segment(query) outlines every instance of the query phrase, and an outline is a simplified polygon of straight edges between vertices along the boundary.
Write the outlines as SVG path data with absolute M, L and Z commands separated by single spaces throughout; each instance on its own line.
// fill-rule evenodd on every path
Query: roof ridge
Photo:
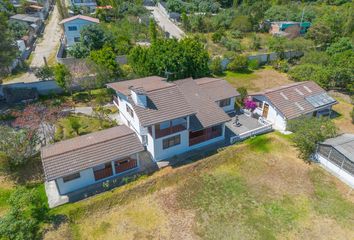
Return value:
M 275 88 L 272 88 L 263 92 L 264 94 L 271 93 L 277 91 L 286 89 L 292 87 L 300 85 L 306 83 L 311 82 L 313 81 L 302 81 L 300 82 L 290 83 L 286 85 Z

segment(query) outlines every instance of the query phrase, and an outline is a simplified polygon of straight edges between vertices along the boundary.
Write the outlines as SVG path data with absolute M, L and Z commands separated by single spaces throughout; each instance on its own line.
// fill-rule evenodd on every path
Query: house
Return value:
M 330 116 L 332 106 L 338 102 L 327 94 L 325 90 L 312 81 L 306 81 L 304 82 L 299 82 L 290 84 L 280 87 L 266 90 L 262 92 L 250 94 L 250 96 L 258 105 L 254 112 L 264 117 L 265 119 L 273 124 L 273 128 L 281 131 L 285 131 L 287 127 L 287 121 L 302 116 Z
M 116 96 L 114 99 L 114 103 L 119 110 L 120 117 L 124 124 L 130 127 L 137 135 L 142 143 L 155 161 L 160 161 L 205 146 L 225 140 L 225 123 L 231 119 L 226 112 L 230 112 L 234 110 L 235 97 L 239 96 L 239 93 L 225 81 L 220 79 L 204 78 L 194 80 L 191 78 L 170 82 L 161 77 L 154 76 L 132 80 L 112 83 L 107 86 L 116 91 Z
M 41 154 L 46 184 L 45 182 L 49 202 L 54 207 L 57 203 L 58 199 L 70 193 L 109 179 L 116 178 L 125 173 L 139 170 L 140 162 L 145 160 L 144 148 L 135 133 L 127 126 L 120 126 L 85 135 L 74 138 L 43 147 L 41 150 Z
M 324 142 L 318 144 L 317 149 L 315 154 L 315 158 L 323 167 L 353 188 L 354 188 L 354 134 L 344 134 L 337 137 L 325 140 Z
M 74 7 L 88 9 L 88 12 L 91 13 L 95 12 L 95 10 L 97 6 L 97 4 L 95 0 L 71 0 L 69 1 L 72 7 Z
M 33 29 L 33 30 L 37 35 L 43 28 L 43 22 L 41 18 L 33 16 L 34 15 L 24 14 L 17 14 L 10 17 L 10 21 L 16 21 L 25 23 L 28 25 L 29 29 Z
M 62 24 L 64 28 L 64 33 L 65 37 L 64 42 L 65 40 L 66 47 L 69 47 L 76 43 L 80 41 L 80 32 L 83 28 L 85 26 L 92 24 L 97 24 L 99 23 L 99 19 L 86 16 L 82 15 L 75 15 L 77 16 L 70 17 L 62 20 L 59 24 Z
M 310 28 L 311 24 L 310 22 L 303 22 L 283 21 L 278 21 L 276 22 L 271 22 L 270 24 L 270 28 L 269 32 L 273 35 L 281 36 L 285 36 L 291 38 L 297 37 L 306 33 L 309 28 Z

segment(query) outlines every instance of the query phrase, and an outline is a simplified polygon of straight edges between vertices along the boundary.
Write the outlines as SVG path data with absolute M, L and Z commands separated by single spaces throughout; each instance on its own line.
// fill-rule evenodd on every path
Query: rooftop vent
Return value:
M 309 93 L 312 93 L 312 90 L 306 86 L 303 86 L 305 90 L 306 89 Z
M 280 92 L 280 94 L 285 100 L 289 100 L 287 96 L 282 92 Z
M 141 88 L 136 88 L 130 87 L 131 92 L 131 96 L 135 104 L 138 106 L 145 108 L 147 107 L 147 99 L 146 92 Z
M 303 95 L 305 95 L 297 88 L 295 88 L 295 90 L 298 94 Z

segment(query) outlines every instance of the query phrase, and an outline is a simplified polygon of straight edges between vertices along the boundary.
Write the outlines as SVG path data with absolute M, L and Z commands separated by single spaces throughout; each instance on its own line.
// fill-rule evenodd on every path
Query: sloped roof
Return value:
M 111 161 L 128 156 L 135 153 L 145 150 L 134 132 L 126 126 L 122 125 L 122 126 L 115 127 L 97 132 L 66 140 L 50 145 L 46 146 L 41 149 L 41 156 L 46 180 L 49 181 L 65 176 Z
M 195 81 L 204 92 L 214 101 L 218 101 L 229 98 L 240 96 L 240 95 L 233 86 L 232 86 L 226 81 L 221 79 L 204 77 L 206 78 L 195 79 Z
M 181 91 L 188 102 L 196 112 L 196 117 L 203 129 L 212 126 L 229 121 L 230 117 L 213 101 L 210 98 L 207 93 L 204 92 L 199 86 L 196 81 L 190 78 L 187 79 L 175 81 L 178 87 Z
M 89 16 L 79 15 L 75 15 L 77 16 L 73 16 L 62 20 L 59 24 L 63 24 L 74 20 L 79 19 L 88 21 L 96 23 L 99 23 L 100 22 L 99 19 L 90 17 Z
M 344 134 L 337 137 L 328 139 L 323 142 L 323 144 L 332 146 L 333 147 L 353 162 L 354 162 L 354 134 Z
M 236 96 L 238 95 L 237 91 L 225 81 L 220 79 L 204 78 L 205 79 L 194 80 L 191 78 L 169 82 L 164 78 L 156 76 L 152 76 L 138 79 L 107 84 L 109 87 L 126 96 L 132 105 L 134 110 L 143 126 L 147 126 L 178 118 L 193 115 L 195 115 L 199 122 L 195 125 L 202 127 L 209 127 L 229 120 L 228 116 L 215 102 L 215 101 Z M 133 89 L 140 91 L 144 91 L 147 97 L 147 107 L 136 106 L 130 96 Z
M 261 92 L 250 94 L 252 96 L 262 95 L 268 98 L 273 105 L 288 119 L 292 119 L 300 116 L 314 111 L 325 106 L 333 105 L 338 103 L 326 93 L 327 92 L 314 82 L 310 81 L 306 81 L 304 82 L 298 82 L 286 85 L 276 88 L 269 89 Z M 317 99 L 316 98 L 320 99 L 323 105 L 314 105 L 312 99 Z

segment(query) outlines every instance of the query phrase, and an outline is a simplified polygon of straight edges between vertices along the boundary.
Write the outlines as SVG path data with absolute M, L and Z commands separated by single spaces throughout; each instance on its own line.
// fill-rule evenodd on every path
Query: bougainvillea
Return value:
M 253 111 L 257 106 L 256 102 L 253 101 L 249 99 L 245 99 L 244 102 L 244 107 L 247 109 L 249 109 Z

